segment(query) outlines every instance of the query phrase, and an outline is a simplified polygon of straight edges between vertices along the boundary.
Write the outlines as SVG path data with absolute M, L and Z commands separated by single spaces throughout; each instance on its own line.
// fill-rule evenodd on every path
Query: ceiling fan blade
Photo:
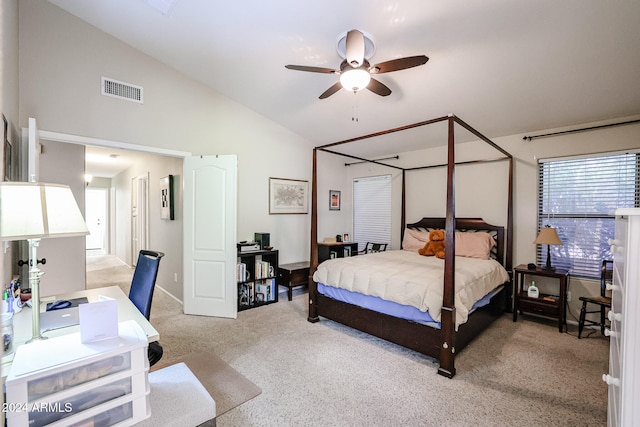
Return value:
M 391 90 L 385 85 L 377 80 L 373 78 L 371 78 L 371 79 L 368 85 L 367 84 L 367 89 L 381 96 L 387 96 L 391 94 Z
M 346 36 L 346 60 L 352 67 L 356 68 L 362 65 L 363 63 L 365 51 L 365 41 L 363 33 L 355 29 L 348 32 Z
M 285 68 L 293 70 L 320 73 L 335 74 L 337 71 L 333 69 L 320 67 L 307 66 L 295 65 L 286 65 Z
M 338 81 L 328 89 L 319 96 L 319 99 L 325 99 L 332 95 L 341 89 L 342 87 L 341 83 Z
M 401 70 L 418 66 L 425 64 L 429 59 L 426 55 L 420 55 L 418 56 L 406 57 L 392 60 L 384 62 L 374 65 L 371 69 L 371 73 L 378 73 L 376 74 L 391 72 Z

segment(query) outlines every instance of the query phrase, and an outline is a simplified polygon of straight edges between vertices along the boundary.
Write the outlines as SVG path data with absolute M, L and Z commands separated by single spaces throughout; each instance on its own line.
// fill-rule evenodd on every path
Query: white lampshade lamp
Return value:
M 44 339 L 40 331 L 40 309 L 39 286 L 40 278 L 44 273 L 38 268 L 37 255 L 37 249 L 42 238 L 71 237 L 88 235 L 89 231 L 69 186 L 55 184 L 26 182 L 1 182 L 0 187 L 0 240 L 14 241 L 28 239 L 30 256 L 29 284 L 32 292 L 32 337 L 31 341 Z
M 340 81 L 342 86 L 347 90 L 353 91 L 354 93 L 367 87 L 371 79 L 369 71 L 363 66 L 356 68 L 351 68 L 347 69 L 340 74 Z
M 563 245 L 563 242 L 559 239 L 556 228 L 553 228 L 547 225 L 541 229 L 537 237 L 533 243 L 536 244 L 547 244 L 547 255 L 546 264 L 544 269 L 549 270 L 554 270 L 551 265 L 550 258 L 550 249 L 549 245 Z

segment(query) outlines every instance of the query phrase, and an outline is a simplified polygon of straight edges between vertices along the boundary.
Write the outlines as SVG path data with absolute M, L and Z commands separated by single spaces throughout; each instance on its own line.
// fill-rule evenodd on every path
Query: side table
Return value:
M 310 265 L 309 261 L 292 263 L 279 265 L 278 272 L 279 285 L 288 286 L 288 300 L 292 302 L 292 292 L 294 287 L 308 284 L 309 269 Z
M 513 312 L 513 322 L 517 321 L 518 312 L 528 312 L 558 319 L 558 324 L 559 332 L 563 332 L 566 325 L 566 302 L 568 278 L 569 275 L 567 270 L 559 269 L 548 270 L 538 267 L 534 269 L 528 269 L 527 265 L 522 264 L 515 267 L 514 270 L 513 299 L 514 303 Z M 524 275 L 539 277 L 544 277 L 558 279 L 558 295 L 540 293 L 539 298 L 530 298 L 527 293 L 528 285 L 525 284 Z

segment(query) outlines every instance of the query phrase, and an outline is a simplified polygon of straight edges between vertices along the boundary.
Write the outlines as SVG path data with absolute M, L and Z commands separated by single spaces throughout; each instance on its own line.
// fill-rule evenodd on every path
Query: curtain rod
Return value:
M 640 118 L 635 120 L 627 121 L 625 122 L 615 123 L 584 128 L 570 130 L 551 133 L 539 135 L 529 136 L 524 136 L 522 140 L 528 140 L 529 142 L 533 139 L 541 138 L 566 134 L 577 132 L 589 131 L 592 130 L 609 127 L 624 125 L 629 124 L 636 123 L 640 122 Z
M 363 160 L 361 161 L 353 162 L 349 163 L 345 163 L 345 166 L 349 166 L 355 164 L 365 163 L 369 163 L 372 162 L 372 160 Z M 374 159 L 373 161 L 377 161 L 395 159 L 399 159 L 399 155 L 395 155 L 397 156 L 393 156 L 384 158 Z

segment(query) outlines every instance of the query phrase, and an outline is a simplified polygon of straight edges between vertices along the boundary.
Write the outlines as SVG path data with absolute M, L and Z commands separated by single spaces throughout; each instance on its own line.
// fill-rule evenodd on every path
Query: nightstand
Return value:
M 548 270 L 538 267 L 534 269 L 528 269 L 527 265 L 522 264 L 514 267 L 513 288 L 513 322 L 517 321 L 518 312 L 522 313 L 526 312 L 558 319 L 558 324 L 559 332 L 563 332 L 566 325 L 566 301 L 568 278 L 569 275 L 567 270 L 559 269 Z M 529 285 L 525 281 L 525 275 L 536 277 L 541 277 L 557 279 L 558 283 L 558 294 L 554 295 L 540 293 L 539 298 L 532 298 L 528 297 L 527 290 Z M 535 282 L 535 277 L 531 279 Z

